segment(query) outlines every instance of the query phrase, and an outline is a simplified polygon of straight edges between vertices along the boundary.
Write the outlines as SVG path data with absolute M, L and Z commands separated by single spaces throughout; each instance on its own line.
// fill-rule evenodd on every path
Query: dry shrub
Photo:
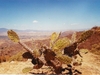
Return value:
M 97 55 L 100 55 L 100 43 L 92 45 L 92 47 L 91 52 Z
M 22 51 L 18 52 L 18 53 L 14 55 L 9 58 L 9 61 L 21 61 L 25 60 L 22 55 L 23 55 L 23 53 L 25 52 Z

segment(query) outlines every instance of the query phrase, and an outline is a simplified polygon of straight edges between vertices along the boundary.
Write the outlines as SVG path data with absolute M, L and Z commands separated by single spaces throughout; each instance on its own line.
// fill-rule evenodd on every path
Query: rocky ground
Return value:
M 99 56 L 95 55 L 91 53 L 86 53 L 88 54 L 82 54 L 83 58 L 82 66 L 78 67 L 77 67 L 82 73 L 82 75 L 100 75 L 100 60 Z
M 83 57 L 82 60 L 83 58 L 82 63 L 82 65 L 81 66 L 77 66 L 76 69 L 81 72 L 83 73 L 80 75 L 100 75 L 100 58 L 96 55 L 89 52 L 89 53 L 86 54 L 82 53 L 81 53 Z M 30 61 L 29 59 L 28 61 L 24 62 L 15 61 L 7 62 L 0 63 L 0 74 L 26 74 L 22 72 L 23 69 L 27 67 L 31 67 L 32 69 L 33 65 Z M 50 74 L 52 72 L 50 68 L 45 66 L 43 66 L 42 69 L 34 69 L 29 72 L 34 73 L 38 74 L 37 73 L 39 74 L 42 73 Z M 80 59 L 82 58 L 77 58 Z M 26 73 L 29 74 L 31 73 Z

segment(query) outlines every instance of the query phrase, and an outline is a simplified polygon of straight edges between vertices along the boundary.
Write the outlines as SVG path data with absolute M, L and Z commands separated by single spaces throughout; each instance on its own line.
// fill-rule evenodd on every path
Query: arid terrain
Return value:
M 0 74 L 25 74 L 25 73 L 22 72 L 23 69 L 27 67 L 31 67 L 31 69 L 34 65 L 31 62 L 31 60 L 27 60 L 23 58 L 22 58 L 21 54 L 27 51 L 21 46 L 17 43 L 12 42 L 7 36 L 6 32 L 1 32 L 0 37 Z M 80 75 L 100 75 L 100 27 L 94 27 L 91 29 L 95 31 L 94 32 L 92 36 L 88 38 L 85 42 L 81 43 L 78 47 L 80 50 L 83 49 L 88 49 L 88 53 L 81 52 L 82 58 L 78 57 L 79 60 L 82 59 L 82 65 L 80 66 L 78 66 L 75 68 L 81 72 L 83 73 Z M 41 45 L 45 44 L 49 46 L 49 44 L 50 36 L 52 32 L 22 32 L 18 32 L 18 34 L 20 37 L 20 38 L 22 41 L 23 42 L 32 49 L 37 46 L 39 49 L 41 46 Z M 33 69 L 29 72 L 33 73 L 32 72 L 37 74 L 42 73 L 50 74 L 51 71 L 48 69 L 47 68 L 49 67 L 43 66 L 43 68 L 39 69 Z M 66 37 L 70 38 L 73 32 L 69 33 L 69 31 L 67 35 L 67 32 L 63 32 L 65 33 L 62 33 L 62 37 Z M 82 32 L 81 30 L 81 32 L 77 31 L 77 38 L 79 37 Z M 26 74 L 30 74 L 31 73 L 26 73 Z M 17 57 L 15 56 L 17 53 Z
M 77 66 L 76 68 L 83 73 L 81 74 L 83 75 L 100 75 L 100 60 L 99 56 L 96 55 L 91 53 L 86 53 L 88 54 L 82 54 L 83 58 L 83 61 L 81 66 Z M 5 62 L 1 63 L 0 66 L 0 74 L 25 74 L 21 71 L 25 68 L 28 67 L 33 67 L 33 65 L 29 60 L 24 62 L 22 61 L 18 62 L 20 61 Z M 46 69 L 48 68 L 45 66 L 44 65 L 42 69 L 33 69 L 33 73 L 37 73 L 36 74 L 44 72 L 44 73 L 48 73 L 49 75 L 48 71 L 49 72 L 51 71 Z

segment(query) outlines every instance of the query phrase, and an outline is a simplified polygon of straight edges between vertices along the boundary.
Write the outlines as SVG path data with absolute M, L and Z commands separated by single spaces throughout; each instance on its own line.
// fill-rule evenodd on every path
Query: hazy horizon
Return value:
M 16 30 L 21 31 L 59 31 L 57 32 L 62 31 L 62 32 L 67 31 L 81 31 L 91 29 L 92 27 L 91 28 L 87 28 L 79 29 L 72 29 L 60 30 L 44 30 L 40 29 L 42 30 L 34 29 L 19 29 L 15 28 L 17 29 L 9 28 L 0 28 L 0 30 L 4 30 L 2 29 L 7 30 L 5 29 L 9 30 L 13 30 L 18 31 Z

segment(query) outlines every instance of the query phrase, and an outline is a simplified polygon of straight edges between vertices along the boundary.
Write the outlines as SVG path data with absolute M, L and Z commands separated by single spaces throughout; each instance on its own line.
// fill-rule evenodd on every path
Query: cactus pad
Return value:
M 54 47 L 52 47 L 54 52 L 60 51 L 66 47 L 66 46 L 70 45 L 70 41 L 66 36 L 65 38 L 61 38 L 57 40 L 53 46 Z
M 72 58 L 66 55 L 58 54 L 56 57 L 58 60 L 65 64 L 67 64 L 67 65 L 71 63 L 72 59 Z
M 54 34 L 53 32 L 50 38 L 50 47 L 52 47 L 56 40 L 59 38 L 60 34 L 61 33 L 57 34 L 55 31 Z
M 19 42 L 20 41 L 19 37 L 16 32 L 12 31 L 14 30 L 10 30 L 7 32 L 9 39 L 10 37 L 10 41 L 11 40 L 14 42 Z

